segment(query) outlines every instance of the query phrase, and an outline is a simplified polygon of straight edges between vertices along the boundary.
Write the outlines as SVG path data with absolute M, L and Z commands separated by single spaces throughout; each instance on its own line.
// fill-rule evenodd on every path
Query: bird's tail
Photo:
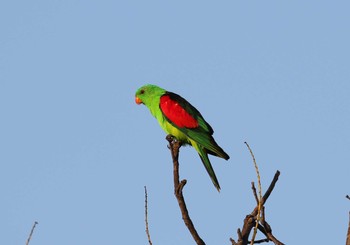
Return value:
M 228 154 L 217 144 L 213 137 L 212 136 L 210 140 L 211 144 L 207 147 L 206 145 L 207 151 L 207 153 L 215 156 L 220 157 L 226 160 L 228 160 L 230 158 Z
M 198 152 L 199 155 L 214 185 L 219 192 L 220 192 L 220 188 L 221 189 L 218 181 L 209 159 L 206 150 L 202 147 L 196 144 L 194 147 L 195 147 Z

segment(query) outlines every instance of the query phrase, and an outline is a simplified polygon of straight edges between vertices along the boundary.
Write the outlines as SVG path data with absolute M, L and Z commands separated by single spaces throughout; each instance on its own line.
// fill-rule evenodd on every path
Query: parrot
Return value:
M 214 132 L 212 128 L 205 120 L 199 111 L 185 99 L 176 93 L 170 92 L 156 85 L 148 84 L 137 89 L 135 96 L 135 101 L 137 105 L 144 104 L 149 109 L 151 113 L 157 120 L 163 130 L 174 137 L 183 145 L 191 145 L 198 153 L 202 162 L 214 185 L 219 192 L 221 188 L 213 168 L 209 159 L 208 154 L 213 155 L 228 160 L 229 156 L 216 142 L 212 136 Z

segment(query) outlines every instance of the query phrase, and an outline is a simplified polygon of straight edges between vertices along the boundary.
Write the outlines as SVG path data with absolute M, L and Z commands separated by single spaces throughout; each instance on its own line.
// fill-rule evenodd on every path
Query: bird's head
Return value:
M 136 91 L 135 96 L 135 102 L 138 104 L 143 104 L 147 106 L 147 107 L 151 105 L 153 101 L 154 101 L 160 98 L 166 91 L 163 89 L 155 85 L 148 84 L 141 87 Z

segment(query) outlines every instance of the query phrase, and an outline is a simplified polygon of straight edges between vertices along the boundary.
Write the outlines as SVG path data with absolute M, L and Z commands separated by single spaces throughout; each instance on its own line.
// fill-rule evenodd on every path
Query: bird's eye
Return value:
M 140 94 L 144 94 L 145 91 L 142 89 L 140 92 Z

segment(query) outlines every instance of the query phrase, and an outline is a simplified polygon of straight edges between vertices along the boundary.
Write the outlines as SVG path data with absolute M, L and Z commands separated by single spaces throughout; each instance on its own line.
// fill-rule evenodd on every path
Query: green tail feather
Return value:
M 218 181 L 213 168 L 208 157 L 208 155 L 205 149 L 204 150 L 201 146 L 197 146 L 194 148 L 196 148 L 203 163 L 214 185 L 219 192 L 220 192 L 220 188 L 221 189 Z

